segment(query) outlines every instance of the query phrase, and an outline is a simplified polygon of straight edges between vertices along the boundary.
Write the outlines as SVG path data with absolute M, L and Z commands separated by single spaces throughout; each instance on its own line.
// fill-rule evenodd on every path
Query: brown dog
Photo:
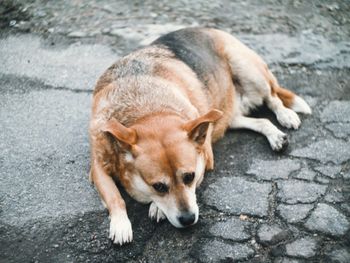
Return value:
M 199 215 L 195 192 L 197 186 L 201 183 L 205 170 L 213 169 L 214 165 L 212 143 L 224 135 L 226 128 L 246 128 L 264 134 L 275 152 L 282 150 L 288 145 L 287 136 L 268 120 L 246 117 L 252 109 L 265 103 L 276 115 L 277 119 L 282 126 L 297 129 L 301 122 L 296 112 L 310 114 L 311 110 L 302 98 L 281 87 L 262 59 L 253 51 L 229 34 L 215 29 L 190 28 L 173 32 L 158 39 L 150 45 L 136 51 L 121 59 L 107 70 L 98 81 L 94 92 L 92 113 L 90 126 L 91 148 L 91 166 L 90 179 L 94 182 L 103 201 L 110 213 L 110 238 L 120 244 L 132 241 L 132 230 L 124 202 L 112 178 L 118 179 L 132 197 L 141 202 L 150 204 L 149 216 L 157 221 L 166 217 L 175 227 L 185 227 L 196 223 Z

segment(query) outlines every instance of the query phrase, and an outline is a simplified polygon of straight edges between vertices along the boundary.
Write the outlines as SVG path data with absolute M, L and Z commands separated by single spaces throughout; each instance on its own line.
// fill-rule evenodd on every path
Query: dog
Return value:
M 264 61 L 253 51 L 231 35 L 220 30 L 207 28 L 186 28 L 162 36 L 149 45 L 135 51 L 124 57 L 107 69 L 97 82 L 93 95 L 93 104 L 90 125 L 91 161 L 90 180 L 95 184 L 103 203 L 107 207 L 110 217 L 109 237 L 116 243 L 121 245 L 132 241 L 133 235 L 125 204 L 115 183 L 114 178 L 124 187 L 130 196 L 140 202 L 150 204 L 149 217 L 157 221 L 167 218 L 174 227 L 181 228 L 191 226 L 198 221 L 199 211 L 196 199 L 196 189 L 201 183 L 206 170 L 212 170 L 214 166 L 212 143 L 222 137 L 227 129 L 249 129 L 265 135 L 273 151 L 283 151 L 288 145 L 287 135 L 266 119 L 248 117 L 250 111 L 265 103 L 275 114 L 278 121 L 283 127 L 297 129 L 301 122 L 297 113 L 311 114 L 311 109 L 303 99 L 290 91 L 280 86 Z

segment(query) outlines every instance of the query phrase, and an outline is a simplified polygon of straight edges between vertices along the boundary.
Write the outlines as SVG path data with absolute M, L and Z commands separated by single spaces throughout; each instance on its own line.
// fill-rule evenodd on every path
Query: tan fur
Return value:
M 292 105 L 294 101 L 295 95 L 294 93 L 284 88 L 280 87 L 279 87 L 276 92 L 278 96 L 282 101 L 285 107 L 290 108 L 291 108 Z
M 300 121 L 295 113 L 285 107 L 295 107 L 308 112 L 307 105 L 299 96 L 295 106 L 295 94 L 280 87 L 264 61 L 254 52 L 229 34 L 213 29 L 196 29 L 206 42 L 210 51 L 203 55 L 212 54 L 212 62 L 216 62 L 214 72 L 206 71 L 206 67 L 200 68 L 201 79 L 189 65 L 177 58 L 175 53 L 161 45 L 155 44 L 133 52 L 110 67 L 101 77 L 95 86 L 90 127 L 91 153 L 91 168 L 90 177 L 95 184 L 111 215 L 111 237 L 119 244 L 129 242 L 132 238 L 131 226 L 126 214 L 125 205 L 111 177 L 118 179 L 132 197 L 141 202 L 151 203 L 150 216 L 158 219 L 166 216 L 173 225 L 181 228 L 177 218 L 184 213 L 194 213 L 198 221 L 198 207 L 195 201 L 195 190 L 203 178 L 204 170 L 214 169 L 212 143 L 223 136 L 227 128 L 248 128 L 265 134 L 274 150 L 281 150 L 285 145 L 286 136 L 267 120 L 258 120 L 246 117 L 251 110 L 265 102 L 275 113 L 280 123 L 287 127 L 298 128 Z M 152 185 L 162 183 L 169 187 L 167 193 L 158 193 Z M 187 185 L 184 184 L 184 173 L 195 173 L 194 181 Z M 112 226 L 112 222 L 123 224 L 124 230 Z
M 267 65 L 264 70 L 264 74 L 271 88 L 271 95 L 274 96 L 278 96 L 282 101 L 284 106 L 288 108 L 291 108 L 292 105 L 295 97 L 295 94 L 292 92 L 284 88 L 279 85 L 277 80 L 275 77 L 268 68 Z

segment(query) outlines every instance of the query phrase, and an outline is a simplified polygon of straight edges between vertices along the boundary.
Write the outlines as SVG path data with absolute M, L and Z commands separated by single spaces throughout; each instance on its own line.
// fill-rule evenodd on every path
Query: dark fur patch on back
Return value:
M 211 38 L 199 29 L 189 28 L 191 29 L 184 29 L 169 33 L 159 38 L 151 44 L 156 45 L 164 46 L 172 52 L 176 58 L 182 61 L 190 67 L 196 74 L 201 81 L 206 85 L 208 81 L 210 75 L 214 75 L 219 60 L 218 56 L 215 51 L 213 42 Z
M 111 68 L 108 69 L 112 71 L 115 78 L 122 78 L 126 77 L 131 76 L 145 75 L 150 73 L 150 67 L 145 62 L 138 60 L 133 59 L 129 60 L 128 59 L 124 59 L 110 67 Z
M 141 60 L 134 59 L 122 58 L 107 69 L 105 73 L 100 78 L 97 83 L 93 95 L 97 94 L 101 90 L 105 88 L 110 83 L 119 78 L 125 78 L 135 76 L 144 75 L 148 75 L 152 72 L 152 68 L 148 63 Z
M 95 95 L 96 94 L 110 83 L 119 78 L 123 78 L 132 76 L 145 75 L 150 74 L 151 70 L 148 64 L 147 63 L 140 60 L 123 58 L 108 68 L 98 81 L 97 83 L 93 94 Z

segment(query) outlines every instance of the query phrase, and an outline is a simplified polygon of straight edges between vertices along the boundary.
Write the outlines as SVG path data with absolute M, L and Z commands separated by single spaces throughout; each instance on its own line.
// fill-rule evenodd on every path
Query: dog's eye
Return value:
M 168 192 L 168 186 L 166 184 L 162 183 L 156 183 L 152 185 L 154 186 L 153 187 L 157 192 L 164 193 Z
M 188 173 L 184 173 L 183 178 L 184 185 L 185 184 L 190 184 L 193 180 L 195 176 L 195 173 L 194 172 L 190 172 Z

